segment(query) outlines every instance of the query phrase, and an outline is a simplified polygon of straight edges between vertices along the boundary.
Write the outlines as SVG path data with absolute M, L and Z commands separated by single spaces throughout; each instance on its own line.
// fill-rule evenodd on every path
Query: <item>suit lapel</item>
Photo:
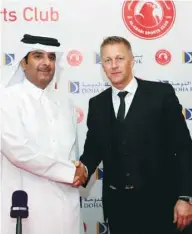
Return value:
M 112 88 L 108 88 L 110 89 L 106 90 L 105 97 L 103 99 L 102 105 L 103 105 L 104 121 L 105 119 L 106 128 L 108 128 L 110 126 L 111 122 L 111 114 L 114 114 L 114 110 L 112 100 Z

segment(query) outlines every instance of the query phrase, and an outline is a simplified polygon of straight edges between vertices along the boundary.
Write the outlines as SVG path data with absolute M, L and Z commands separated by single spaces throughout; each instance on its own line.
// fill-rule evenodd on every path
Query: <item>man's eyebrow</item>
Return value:
M 121 54 L 116 54 L 118 55 L 114 56 L 115 58 L 118 57 L 125 57 L 125 55 Z M 104 58 L 104 59 L 113 58 L 111 56 L 107 56 L 105 57 Z
M 50 52 L 49 55 L 53 55 L 55 56 L 57 55 L 53 52 Z
M 32 51 L 31 53 L 32 55 L 39 54 L 44 54 L 44 52 L 42 51 Z M 57 57 L 56 56 L 55 52 L 51 52 L 47 54 L 50 55 Z
M 31 52 L 32 56 L 34 54 L 43 54 L 43 52 L 41 51 L 33 51 Z

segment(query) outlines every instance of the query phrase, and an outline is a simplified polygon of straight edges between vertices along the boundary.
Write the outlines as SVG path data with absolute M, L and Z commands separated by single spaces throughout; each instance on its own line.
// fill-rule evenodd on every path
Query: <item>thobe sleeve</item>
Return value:
M 76 169 L 74 165 L 71 161 L 65 160 L 61 161 L 54 159 L 53 155 L 49 155 L 45 154 L 35 142 L 28 136 L 22 123 L 20 113 L 17 105 L 12 101 L 10 96 L 6 95 L 2 95 L 1 98 L 1 150 L 3 154 L 11 163 L 17 167 L 39 176 L 46 178 L 53 181 L 67 183 L 72 183 L 74 179 Z
M 76 132 L 75 133 L 76 136 L 75 141 L 75 150 L 76 160 L 79 160 L 79 149 L 78 134 L 78 125 L 77 127 L 78 119 L 77 110 L 72 100 L 70 99 L 69 101 L 70 107 L 72 114 L 73 120 L 73 124 Z

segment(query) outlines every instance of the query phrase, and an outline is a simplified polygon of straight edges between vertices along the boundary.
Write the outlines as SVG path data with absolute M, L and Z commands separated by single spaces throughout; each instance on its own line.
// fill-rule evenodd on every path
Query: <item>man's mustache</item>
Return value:
M 50 72 L 51 70 L 51 68 L 46 66 L 47 67 L 42 67 L 38 68 L 38 71 L 45 72 Z

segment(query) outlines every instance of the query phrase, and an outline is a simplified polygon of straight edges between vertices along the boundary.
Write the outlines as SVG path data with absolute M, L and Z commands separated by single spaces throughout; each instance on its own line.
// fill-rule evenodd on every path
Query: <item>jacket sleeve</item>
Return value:
M 65 160 L 59 161 L 54 159 L 54 155 L 49 155 L 45 154 L 37 144 L 27 134 L 21 121 L 20 113 L 18 107 L 13 102 L 10 97 L 6 95 L 1 95 L 1 102 L 5 102 L 1 104 L 1 151 L 4 156 L 14 165 L 19 168 L 27 171 L 34 174 L 48 179 L 53 181 L 65 183 L 72 183 L 73 181 L 76 169 L 74 165 L 71 161 Z
M 171 86 L 167 86 L 167 94 L 164 100 L 164 116 L 167 123 L 167 125 L 171 134 L 171 140 L 172 146 L 174 150 L 176 158 L 178 161 L 177 166 L 178 164 L 179 184 L 179 195 L 182 196 L 192 196 L 192 142 L 189 130 L 186 123 L 184 116 L 182 112 L 182 107 L 180 104 L 178 99 L 172 86 L 170 85 Z
M 86 138 L 84 146 L 84 150 L 82 156 L 80 157 L 80 161 L 87 167 L 88 171 L 89 179 L 91 176 L 95 171 L 97 167 L 103 159 L 103 151 L 102 146 L 103 148 L 102 140 L 100 134 L 102 134 L 101 132 L 99 133 L 98 127 L 97 114 L 94 109 L 94 106 L 93 99 L 90 99 L 89 104 L 87 121 L 87 125 L 88 129 Z

